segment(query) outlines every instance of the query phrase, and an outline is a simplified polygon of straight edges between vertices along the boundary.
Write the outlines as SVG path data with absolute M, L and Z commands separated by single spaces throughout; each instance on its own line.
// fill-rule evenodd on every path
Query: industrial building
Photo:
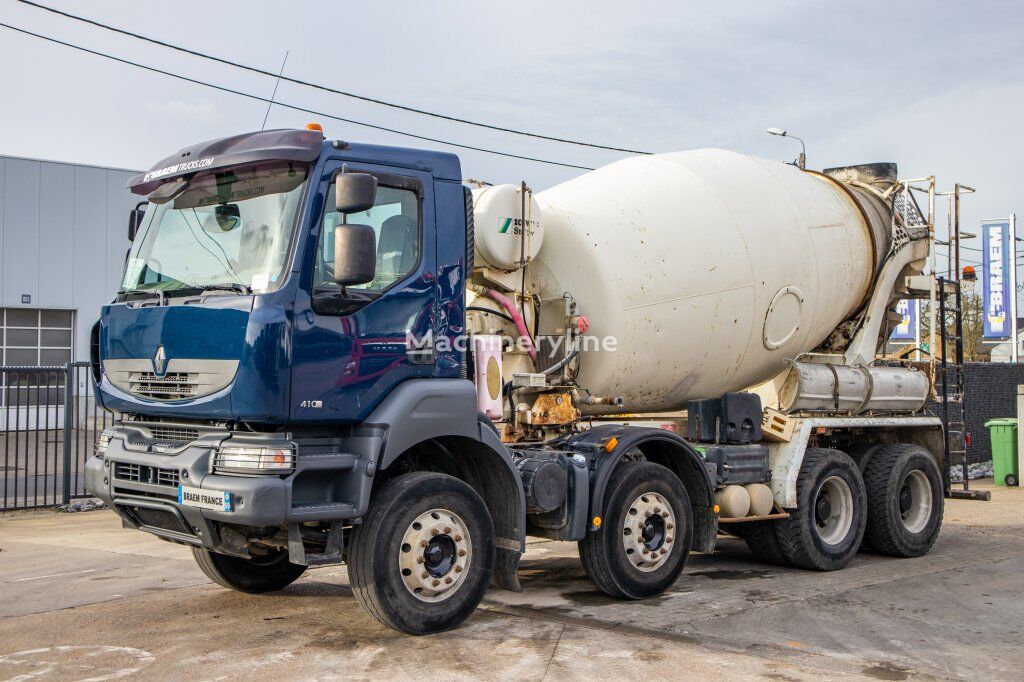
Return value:
M 0 366 L 61 366 L 70 360 L 87 360 L 89 355 L 89 333 L 102 305 L 112 300 L 118 287 L 129 242 L 127 238 L 128 213 L 139 200 L 126 189 L 127 180 L 135 173 L 131 170 L 4 156 L 0 156 Z

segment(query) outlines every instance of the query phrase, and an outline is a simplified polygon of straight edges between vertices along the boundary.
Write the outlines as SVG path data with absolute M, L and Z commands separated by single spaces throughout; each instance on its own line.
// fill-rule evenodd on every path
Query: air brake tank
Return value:
M 788 360 L 815 348 L 868 298 L 874 274 L 890 246 L 889 210 L 862 189 L 781 163 L 720 150 L 712 149 L 627 158 L 536 194 L 545 228 L 544 243 L 529 270 L 535 291 L 548 298 L 571 292 L 591 324 L 590 336 L 616 338 L 617 350 L 585 350 L 578 382 L 596 396 L 624 396 L 627 410 L 663 411 L 682 408 L 689 399 L 710 397 L 751 386 L 779 374 Z

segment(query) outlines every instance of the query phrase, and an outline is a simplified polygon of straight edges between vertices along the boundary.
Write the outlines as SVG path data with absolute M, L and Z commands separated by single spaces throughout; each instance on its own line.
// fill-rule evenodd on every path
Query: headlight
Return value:
M 97 437 L 94 449 L 94 455 L 99 458 L 103 459 L 112 436 L 106 432 L 101 432 Z
M 292 449 L 283 449 L 240 446 L 226 446 L 218 449 L 214 461 L 214 471 L 234 471 L 248 473 L 286 473 L 294 469 L 295 454 Z

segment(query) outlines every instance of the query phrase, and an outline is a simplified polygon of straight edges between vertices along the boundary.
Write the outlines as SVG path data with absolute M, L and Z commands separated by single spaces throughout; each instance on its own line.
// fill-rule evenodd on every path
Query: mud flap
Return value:
M 499 588 L 514 592 L 523 592 L 518 576 L 518 570 L 521 554 L 518 550 L 496 548 L 495 564 L 492 576 L 492 585 Z

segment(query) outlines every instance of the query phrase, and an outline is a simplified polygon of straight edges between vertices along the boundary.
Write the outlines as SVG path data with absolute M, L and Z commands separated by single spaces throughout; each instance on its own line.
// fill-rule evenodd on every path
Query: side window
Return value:
M 370 225 L 376 234 L 376 269 L 374 281 L 366 284 L 347 288 L 378 292 L 386 289 L 413 271 L 419 262 L 421 248 L 421 231 L 419 221 L 419 201 L 416 193 L 410 190 L 379 185 L 375 205 L 366 211 L 342 216 L 329 204 L 324 216 L 317 252 L 314 280 L 315 287 L 319 289 L 337 287 L 333 280 L 334 242 L 334 227 L 343 222 Z M 335 186 L 332 182 L 328 197 L 334 197 Z

